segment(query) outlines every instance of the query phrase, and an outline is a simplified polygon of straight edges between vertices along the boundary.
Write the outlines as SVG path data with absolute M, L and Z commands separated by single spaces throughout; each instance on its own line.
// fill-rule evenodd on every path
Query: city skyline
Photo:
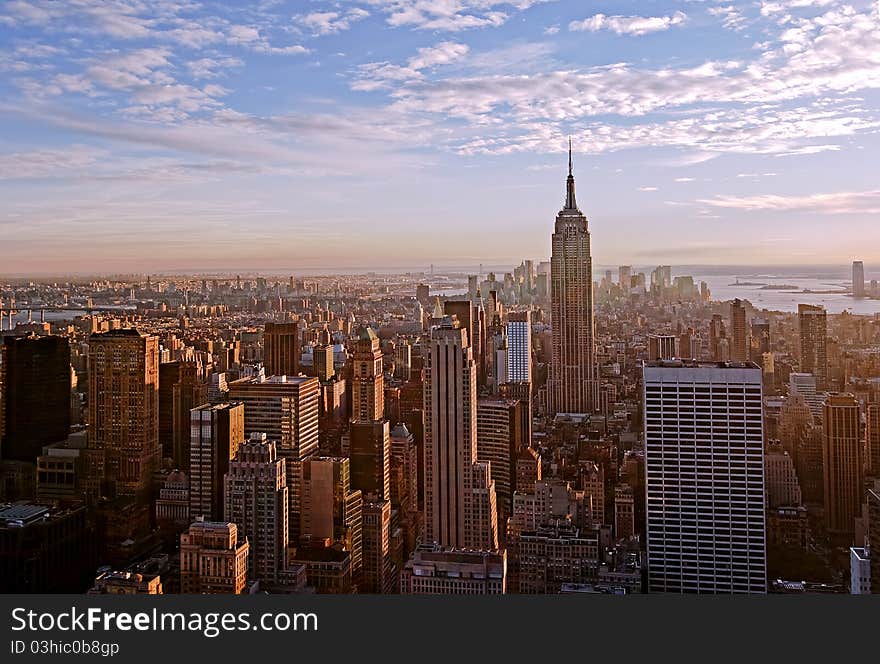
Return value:
M 522 256 L 550 257 L 548 209 L 558 209 L 568 136 L 573 138 L 583 211 L 591 221 L 596 263 L 784 265 L 878 263 L 880 196 L 865 164 L 878 147 L 877 89 L 880 85 L 880 7 L 874 2 L 778 0 L 757 3 L 611 2 L 595 7 L 560 0 L 474 1 L 427 5 L 409 0 L 267 3 L 251 8 L 121 1 L 109 3 L 8 2 L 0 12 L 0 124 L 3 128 L 0 189 L 7 205 L 0 219 L 8 273 L 143 272 L 224 269 L 351 268 L 519 262 Z M 458 232 L 470 242 L 449 242 Z

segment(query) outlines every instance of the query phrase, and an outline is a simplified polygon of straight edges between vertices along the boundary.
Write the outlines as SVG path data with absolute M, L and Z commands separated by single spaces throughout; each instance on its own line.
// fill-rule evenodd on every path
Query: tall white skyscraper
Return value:
M 570 149 L 565 207 L 557 214 L 552 241 L 551 275 L 552 353 L 547 388 L 547 404 L 550 415 L 562 412 L 589 413 L 598 409 L 598 372 L 595 355 L 595 329 L 593 299 L 593 286 L 590 238 L 587 219 L 577 207 Z
M 766 593 L 766 571 L 762 397 L 762 371 L 753 364 L 736 365 L 674 361 L 645 364 L 643 378 L 645 429 L 648 580 L 649 592 L 694 593 Z
M 512 313 L 508 316 L 507 329 L 507 343 L 506 382 L 513 383 L 532 383 L 532 361 L 531 322 L 530 311 Z
M 498 548 L 498 533 L 495 485 L 491 477 L 489 464 L 477 462 L 477 405 L 476 366 L 466 330 L 447 317 L 441 325 L 432 329 L 426 356 L 424 395 L 424 465 L 426 541 L 444 546 L 489 550 Z

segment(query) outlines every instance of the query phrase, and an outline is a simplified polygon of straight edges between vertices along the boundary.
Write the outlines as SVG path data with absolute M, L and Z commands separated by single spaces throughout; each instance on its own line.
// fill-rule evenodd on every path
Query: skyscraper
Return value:
M 477 462 L 477 402 L 476 367 L 466 331 L 448 318 L 432 330 L 426 353 L 424 396 L 424 442 L 426 541 L 448 546 L 481 549 L 496 549 L 498 544 L 495 490 L 488 464 Z
M 317 453 L 319 442 L 319 415 L 321 387 L 317 377 L 272 376 L 268 378 L 245 378 L 229 383 L 229 400 L 244 403 L 245 415 L 245 435 L 249 437 L 253 433 L 265 433 L 269 441 L 280 441 L 277 450 L 278 455 L 285 459 L 289 497 L 289 540 L 294 543 L 299 539 L 301 463 Z
M 852 265 L 852 292 L 854 297 L 865 297 L 866 293 L 865 286 L 865 276 L 864 265 L 862 261 L 854 261 Z
M 163 457 L 173 459 L 175 467 L 189 474 L 190 414 L 190 410 L 208 402 L 207 386 L 198 378 L 198 368 L 195 362 L 167 362 L 159 365 L 159 431 Z
M 750 357 L 750 348 L 749 331 L 746 319 L 746 308 L 744 303 L 738 299 L 734 299 L 731 304 L 731 323 L 733 336 L 730 351 L 730 361 L 740 363 L 749 361 Z
M 673 335 L 648 335 L 648 361 L 670 360 L 679 356 L 678 348 L 679 344 L 678 336 Z
M 278 457 L 275 442 L 266 440 L 265 434 L 253 434 L 248 440 L 240 445 L 224 477 L 224 520 L 236 524 L 238 530 L 246 536 L 250 545 L 249 564 L 253 578 L 269 585 L 280 582 L 283 573 L 287 567 L 288 525 L 288 496 L 284 460 Z
M 880 403 L 868 403 L 866 409 L 866 422 L 865 465 L 867 473 L 872 477 L 876 478 L 880 478 Z M 877 546 L 880 547 L 880 541 Z
M 344 550 L 350 553 L 351 574 L 360 578 L 363 555 L 363 499 L 361 491 L 351 489 L 349 459 L 345 457 L 313 457 L 303 462 L 302 494 L 299 530 L 302 536 L 317 540 L 328 540 L 332 543 L 341 545 Z
M 67 438 L 70 426 L 70 396 L 71 392 L 70 347 L 67 339 L 57 336 L 7 337 L 3 339 L 1 368 L 4 372 L 3 399 L 0 405 L 4 410 L 5 432 L 0 430 L 3 437 L 0 458 L 35 463 L 44 446 Z
M 134 327 L 92 334 L 89 339 L 89 447 L 102 451 L 104 458 L 104 478 L 110 495 L 146 497 L 151 487 L 152 475 L 159 468 L 160 454 L 158 431 L 158 337 L 140 333 Z
M 798 304 L 800 339 L 800 367 L 802 372 L 811 373 L 816 377 L 817 389 L 821 391 L 827 389 L 827 317 L 825 309 L 821 306 L 805 304 Z
M 860 434 L 860 409 L 858 400 L 852 394 L 830 394 L 825 402 L 823 412 L 823 456 L 825 515 L 827 531 L 850 545 L 855 528 L 855 518 L 861 514 L 863 491 L 862 440 Z
M 443 306 L 443 311 L 446 316 L 455 316 L 462 328 L 467 330 L 469 342 L 478 372 L 478 385 L 482 384 L 481 375 L 483 364 L 483 332 L 481 324 L 481 311 L 474 300 L 446 300 Z
M 351 483 L 353 488 L 361 491 L 372 499 L 388 500 L 390 496 L 390 465 L 391 445 L 389 424 L 384 420 L 354 422 L 351 424 L 349 450 L 351 462 Z
M 224 502 L 224 477 L 229 468 L 230 461 L 236 456 L 239 445 L 245 441 L 244 406 L 238 402 L 213 405 L 205 404 L 190 411 L 190 431 L 189 460 L 187 465 L 189 476 L 189 514 L 191 519 L 219 520 L 223 518 Z
M 507 359 L 506 364 L 507 372 L 505 383 L 532 383 L 531 311 L 509 313 L 506 326 L 507 338 Z
M 650 592 L 697 593 L 766 593 L 766 569 L 762 397 L 761 369 L 753 365 L 701 364 L 690 362 L 662 362 L 645 365 L 643 372 L 643 396 L 645 428 L 648 583 Z
M 524 404 L 517 400 L 480 399 L 478 403 L 477 418 L 477 456 L 479 461 L 491 464 L 491 475 L 495 485 L 498 520 L 499 524 L 506 524 L 506 519 L 512 512 L 512 498 L 516 485 L 516 460 L 520 449 L 528 447 L 530 441 L 525 438 L 525 427 L 523 421 Z
M 598 409 L 598 372 L 595 355 L 595 334 L 592 268 L 588 222 L 577 206 L 575 195 L 575 183 L 572 171 L 571 148 L 569 145 L 569 174 L 567 180 L 567 193 L 564 208 L 557 214 L 552 241 L 551 272 L 552 352 L 547 389 L 547 401 L 550 414 L 561 412 L 590 413 Z
M 296 376 L 299 372 L 299 362 L 300 348 L 297 322 L 277 323 L 265 323 L 263 342 L 264 346 L 263 361 L 267 375 L 281 375 Z
M 381 420 L 384 415 L 384 389 L 383 356 L 378 338 L 371 328 L 365 327 L 361 332 L 355 344 L 352 360 L 352 420 L 357 421 L 368 421 Z

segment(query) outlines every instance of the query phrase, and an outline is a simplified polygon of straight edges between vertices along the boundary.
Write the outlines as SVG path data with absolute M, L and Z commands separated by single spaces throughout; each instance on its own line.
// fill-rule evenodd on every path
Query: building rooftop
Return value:
M 687 368 L 726 369 L 760 369 L 757 364 L 750 362 L 725 362 L 705 361 L 674 359 L 666 360 L 646 361 L 643 367 L 650 368 Z

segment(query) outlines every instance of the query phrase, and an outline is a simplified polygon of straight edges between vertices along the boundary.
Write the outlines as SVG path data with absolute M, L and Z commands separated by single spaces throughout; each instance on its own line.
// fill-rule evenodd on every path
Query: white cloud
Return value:
M 365 0 L 366 4 L 371 5 L 387 15 L 387 24 L 396 27 L 411 27 L 421 30 L 458 31 L 470 29 L 501 26 L 509 19 L 511 10 L 522 11 L 538 4 L 554 0 Z
M 437 44 L 431 47 L 420 48 L 417 55 L 411 58 L 408 63 L 409 67 L 416 70 L 424 69 L 451 63 L 465 56 L 469 51 L 469 47 L 464 44 L 448 41 L 444 41 Z
M 714 207 L 727 208 L 749 211 L 806 212 L 821 214 L 880 214 L 880 190 L 868 190 L 870 191 L 826 193 L 798 196 L 767 195 L 747 196 L 720 196 L 710 199 L 699 200 L 700 202 Z
M 344 13 L 337 11 L 318 11 L 295 16 L 294 23 L 317 35 L 325 35 L 332 34 L 347 30 L 356 22 L 363 20 L 369 16 L 369 12 L 361 8 L 353 8 Z
M 687 19 L 686 14 L 678 10 L 674 15 L 653 17 L 633 16 L 608 16 L 600 13 L 579 21 L 572 21 L 569 25 L 569 31 L 583 31 L 596 32 L 602 30 L 609 30 L 619 35 L 628 35 L 639 36 L 654 32 L 664 31 L 674 26 L 684 23 Z
M 227 70 L 234 68 L 243 66 L 243 61 L 235 57 L 224 56 L 212 58 L 202 58 L 187 63 L 187 66 L 192 76 L 197 79 L 212 79 L 221 77 L 225 75 Z
M 658 191 L 658 187 L 654 186 L 640 186 L 637 190 L 641 192 L 654 192 Z

